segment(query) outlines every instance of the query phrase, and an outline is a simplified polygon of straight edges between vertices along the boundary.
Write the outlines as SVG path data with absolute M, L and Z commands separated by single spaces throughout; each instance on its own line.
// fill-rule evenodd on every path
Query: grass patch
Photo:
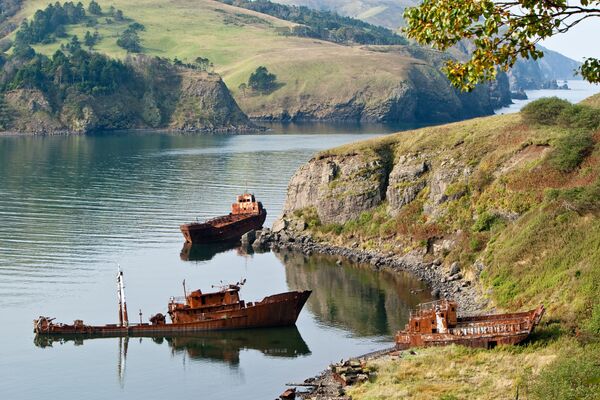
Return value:
M 370 362 L 367 366 L 377 372 L 376 378 L 371 382 L 349 388 L 348 392 L 354 400 L 405 399 L 409 400 L 440 399 L 500 399 L 513 400 L 517 398 L 532 400 L 563 399 L 597 399 L 600 382 L 599 375 L 600 346 L 596 343 L 585 345 L 566 337 L 559 337 L 547 342 L 542 340 L 521 346 L 502 346 L 493 350 L 472 349 L 458 346 L 435 348 L 417 349 L 415 356 L 403 351 L 400 359 L 386 358 Z
M 529 374 L 538 374 L 540 370 L 555 359 L 550 348 L 534 351 L 535 347 L 518 349 L 502 347 L 490 351 L 459 346 L 449 346 L 440 348 L 416 349 L 416 355 L 402 353 L 402 358 L 394 360 L 385 359 L 372 362 L 368 365 L 378 372 L 375 381 L 349 389 L 349 394 L 356 400 L 402 399 L 423 400 L 448 398 L 465 399 L 514 399 L 518 388 L 522 388 Z
M 596 343 L 582 346 L 571 345 L 560 350 L 559 355 L 551 364 L 544 368 L 528 388 L 531 399 L 589 400 L 597 400 L 600 396 L 600 344 Z

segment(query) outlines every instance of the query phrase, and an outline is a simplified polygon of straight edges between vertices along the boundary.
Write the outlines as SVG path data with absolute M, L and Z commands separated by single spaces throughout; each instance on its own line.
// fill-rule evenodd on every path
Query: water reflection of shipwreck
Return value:
M 544 313 L 544 308 L 541 304 L 537 309 L 525 312 L 504 314 L 461 317 L 457 317 L 457 305 L 454 301 L 441 300 L 433 302 L 420 304 L 416 310 L 412 311 L 409 322 L 404 330 L 397 333 L 395 337 L 397 348 L 402 349 L 420 346 L 439 346 L 453 343 L 473 347 L 491 348 L 501 344 L 517 344 L 527 338 L 541 319 Z
M 311 354 L 310 350 L 296 326 L 268 329 L 254 329 L 231 331 L 213 331 L 173 336 L 166 336 L 158 335 L 151 338 L 153 342 L 160 345 L 166 343 L 172 350 L 173 354 L 183 353 L 195 360 L 208 360 L 221 361 L 231 365 L 238 365 L 240 352 L 244 350 L 257 350 L 269 357 L 282 358 L 293 358 Z M 75 345 L 82 345 L 84 340 L 96 338 L 96 336 L 72 334 L 64 334 L 62 335 L 37 335 L 33 341 L 36 346 L 42 348 L 53 347 L 56 343 L 61 345 L 71 342 Z M 120 353 L 125 358 L 129 339 L 125 336 L 125 345 L 119 341 Z
M 266 218 L 267 212 L 264 208 L 261 202 L 256 201 L 254 195 L 246 193 L 237 197 L 237 202 L 232 204 L 232 208 L 231 213 L 202 222 L 195 222 L 181 225 L 180 228 L 187 243 L 210 243 L 239 240 L 243 234 L 253 229 L 257 230 L 262 228 Z
M 246 255 L 238 242 L 221 242 L 217 243 L 195 244 L 185 242 L 180 253 L 180 259 L 183 261 L 211 261 L 217 254 L 226 252 L 232 250 L 237 250 L 237 254 L 241 256 Z
M 293 291 L 265 297 L 262 301 L 247 303 L 239 298 L 240 287 L 243 283 L 227 285 L 212 293 L 202 293 L 199 289 L 186 295 L 183 301 L 172 297 L 168 305 L 168 313 L 172 322 L 167 324 L 165 315 L 159 313 L 151 317 L 149 323 L 129 324 L 123 284 L 123 275 L 120 270 L 117 277 L 119 306 L 119 324 L 110 324 L 98 326 L 86 325 L 80 319 L 71 324 L 58 324 L 53 322 L 54 318 L 40 317 L 34 321 L 34 333 L 46 335 L 58 335 L 71 334 L 101 336 L 145 336 L 168 335 L 216 330 L 289 326 L 294 325 L 311 291 Z

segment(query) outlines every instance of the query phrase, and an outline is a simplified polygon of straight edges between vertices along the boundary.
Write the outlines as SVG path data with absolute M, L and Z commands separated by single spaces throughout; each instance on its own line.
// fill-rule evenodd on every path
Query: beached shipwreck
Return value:
M 187 293 L 184 285 L 184 298 L 171 297 L 168 304 L 168 312 L 171 322 L 167 322 L 167 317 L 160 313 L 153 315 L 148 323 L 142 323 L 140 311 L 140 323 L 131 324 L 129 321 L 125 296 L 122 271 L 118 271 L 117 286 L 119 317 L 119 324 L 87 325 L 81 320 L 75 320 L 73 324 L 54 323 L 54 318 L 40 317 L 34 321 L 34 333 L 41 335 L 83 335 L 99 337 L 105 336 L 143 336 L 172 335 L 219 330 L 291 326 L 295 324 L 299 314 L 312 291 L 294 291 L 267 296 L 263 300 L 255 302 L 246 302 L 239 297 L 239 292 L 245 281 L 222 286 L 215 292 L 207 293 L 197 290 Z
M 398 332 L 395 337 L 396 347 L 401 350 L 413 347 L 441 346 L 452 344 L 457 344 L 472 347 L 493 348 L 498 345 L 507 344 L 517 344 L 526 339 L 540 322 L 545 310 L 543 305 L 527 312 L 461 317 L 457 316 L 457 303 L 449 300 L 441 300 L 422 304 L 411 312 L 409 321 L 404 330 Z
M 237 201 L 231 205 L 231 212 L 227 215 L 221 216 L 201 222 L 194 222 L 181 225 L 180 229 L 187 243 L 201 244 L 202 243 L 213 243 L 233 241 L 239 240 L 242 235 L 252 230 L 257 230 L 261 229 L 266 219 L 267 213 L 261 202 L 257 201 L 253 194 L 245 193 L 237 197 Z

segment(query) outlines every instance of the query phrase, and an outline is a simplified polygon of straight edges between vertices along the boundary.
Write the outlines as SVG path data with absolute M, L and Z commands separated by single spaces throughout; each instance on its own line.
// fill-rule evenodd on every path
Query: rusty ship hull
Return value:
M 399 350 L 415 347 L 443 346 L 453 344 L 482 348 L 493 348 L 499 345 L 515 345 L 525 340 L 539 323 L 545 311 L 543 304 L 533 310 L 524 312 L 504 314 L 463 317 L 456 317 L 456 305 L 452 302 L 442 302 L 446 308 L 427 310 L 419 310 L 410 320 L 405 330 L 397 333 L 395 338 L 396 346 Z
M 267 213 L 263 208 L 260 213 L 254 214 L 232 214 L 220 217 L 201 223 L 192 223 L 180 225 L 180 229 L 187 243 L 201 244 L 236 241 L 240 239 L 242 235 L 252 230 L 257 230 L 261 229 L 266 219 Z
M 131 324 L 127 326 L 112 324 L 97 326 L 76 323 L 72 325 L 56 324 L 47 319 L 48 323 L 34 323 L 34 333 L 41 335 L 85 335 L 93 337 L 128 336 L 149 336 L 187 334 L 210 331 L 292 326 L 296 323 L 298 316 L 312 291 L 296 291 L 283 293 L 266 297 L 262 301 L 242 306 L 238 309 L 218 311 L 207 314 L 204 318 L 189 322 L 153 324 Z

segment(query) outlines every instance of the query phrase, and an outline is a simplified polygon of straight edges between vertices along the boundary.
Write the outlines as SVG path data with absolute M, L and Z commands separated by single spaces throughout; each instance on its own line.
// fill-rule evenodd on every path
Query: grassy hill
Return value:
M 400 46 L 389 51 L 374 51 L 366 46 L 346 46 L 320 40 L 280 35 L 278 29 L 295 25 L 267 15 L 209 0 L 110 0 L 99 2 L 104 11 L 111 5 L 121 10 L 130 21 L 107 23 L 107 16 L 100 17 L 96 27 L 67 26 L 67 33 L 82 38 L 86 31 L 98 31 L 101 37 L 94 50 L 116 57 L 124 58 L 127 52 L 116 45 L 117 36 L 133 21 L 143 24 L 146 29 L 140 33 L 144 54 L 175 58 L 190 62 L 200 55 L 210 59 L 244 111 L 251 116 L 270 119 L 275 118 L 399 120 L 449 120 L 490 113 L 491 108 L 486 90 L 467 96 L 457 95 L 437 69 L 428 61 L 412 56 Z M 240 84 L 247 81 L 251 73 L 262 64 L 279 77 L 280 88 L 268 95 L 246 95 L 237 89 Z M 26 0 L 22 10 L 13 18 L 15 22 L 31 16 L 35 10 L 47 6 L 48 0 Z M 51 55 L 60 45 L 60 41 L 51 44 L 34 46 L 37 51 Z M 415 110 L 424 107 L 432 111 L 430 115 L 415 116 Z
M 372 367 L 380 370 L 376 381 L 352 390 L 353 399 L 464 399 L 514 399 L 518 390 L 521 399 L 596 399 L 600 389 L 600 227 L 600 110 L 597 95 L 584 102 L 585 106 L 574 106 L 557 99 L 533 102 L 519 114 L 484 118 L 401 133 L 345 146 L 320 153 L 298 171 L 289 186 L 286 210 L 291 219 L 302 218 L 316 239 L 336 244 L 418 257 L 427 266 L 436 259 L 442 260 L 441 272 L 449 277 L 451 264 L 458 263 L 465 286 L 475 286 L 490 308 L 505 310 L 527 310 L 543 303 L 547 309 L 542 325 L 525 346 L 500 348 L 493 351 L 454 348 L 417 350 L 417 356 L 376 362 Z
M 402 15 L 406 7 L 418 5 L 418 1 L 410 0 L 310 0 L 278 0 L 278 2 L 285 4 L 292 4 L 303 5 L 317 9 L 336 10 L 342 14 L 361 19 L 371 23 L 384 26 L 393 29 L 397 29 L 403 25 Z

